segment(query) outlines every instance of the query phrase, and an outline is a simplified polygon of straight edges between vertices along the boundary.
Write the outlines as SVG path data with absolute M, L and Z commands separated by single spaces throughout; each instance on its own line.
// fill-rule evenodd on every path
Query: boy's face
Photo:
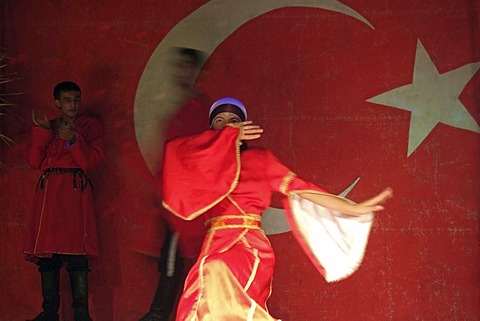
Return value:
M 62 93 L 61 91 L 60 98 L 55 100 L 56 105 L 61 111 L 63 116 L 69 118 L 74 118 L 78 115 L 80 107 L 81 101 L 81 96 L 80 92 L 76 91 L 67 91 Z

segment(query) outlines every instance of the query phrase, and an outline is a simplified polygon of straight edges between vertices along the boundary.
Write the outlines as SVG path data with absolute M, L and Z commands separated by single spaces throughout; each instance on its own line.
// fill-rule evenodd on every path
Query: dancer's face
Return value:
M 233 113 L 227 112 L 223 112 L 216 115 L 212 121 L 211 126 L 213 130 L 219 130 L 226 126 L 226 125 L 232 123 L 230 124 L 240 123 L 242 122 L 240 118 L 240 117 Z

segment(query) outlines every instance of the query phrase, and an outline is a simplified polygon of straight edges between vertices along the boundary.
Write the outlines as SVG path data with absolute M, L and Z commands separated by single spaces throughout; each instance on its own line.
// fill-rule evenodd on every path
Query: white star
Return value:
M 455 127 L 480 133 L 480 127 L 458 98 L 466 85 L 480 68 L 480 63 L 472 63 L 442 74 L 439 73 L 419 39 L 417 46 L 413 79 L 412 84 L 399 87 L 369 99 L 367 101 L 392 107 L 411 111 L 408 151 L 408 158 L 429 134 L 439 122 Z

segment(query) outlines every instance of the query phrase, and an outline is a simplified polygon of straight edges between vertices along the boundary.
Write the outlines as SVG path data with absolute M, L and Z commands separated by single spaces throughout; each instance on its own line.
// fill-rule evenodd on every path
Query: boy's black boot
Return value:
M 59 317 L 58 312 L 60 303 L 59 286 L 59 271 L 46 271 L 41 273 L 41 280 L 42 288 L 43 304 L 42 302 L 43 311 L 35 318 L 28 321 L 58 321 Z
M 88 301 L 88 271 L 69 271 L 71 288 L 72 294 L 72 306 L 74 310 L 74 320 L 77 321 L 92 321 L 92 320 L 89 314 Z

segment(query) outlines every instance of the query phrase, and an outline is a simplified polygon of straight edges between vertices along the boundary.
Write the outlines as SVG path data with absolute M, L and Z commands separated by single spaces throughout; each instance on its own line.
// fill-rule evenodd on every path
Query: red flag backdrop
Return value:
M 297 173 L 339 194 L 359 176 L 360 180 L 348 197 L 358 201 L 390 185 L 395 191 L 395 198 L 387 204 L 387 210 L 377 216 L 363 264 L 350 279 L 327 285 L 288 233 L 271 236 L 278 262 L 269 306 L 271 314 L 285 321 L 310 320 L 476 320 L 480 319 L 479 293 L 480 117 L 480 41 L 479 2 L 470 0 L 305 1 L 51 1 L 1 0 L 1 46 L 11 59 L 5 71 L 15 73 L 18 80 L 2 87 L 2 91 L 23 93 L 9 98 L 15 104 L 1 120 L 0 129 L 17 143 L 11 148 L 1 145 L 0 228 L 0 321 L 22 320 L 37 314 L 41 305 L 40 281 L 35 266 L 23 260 L 22 247 L 23 235 L 39 173 L 28 168 L 23 155 L 30 128 L 30 112 L 34 108 L 53 117 L 56 113 L 51 96 L 52 88 L 58 81 L 74 80 L 83 88 L 83 109 L 101 119 L 106 129 L 106 157 L 101 167 L 93 172 L 102 256 L 93 263 L 90 288 L 93 318 L 102 321 L 135 321 L 148 310 L 158 278 L 155 255 L 159 252 L 163 233 L 158 204 L 153 197 L 152 175 L 136 138 L 135 113 L 143 112 L 138 98 L 147 67 L 155 66 L 154 51 L 186 20 L 191 24 L 173 39 L 179 44 L 204 49 L 210 55 L 196 84 L 212 98 L 231 94 L 246 103 L 250 117 L 265 129 L 264 137 L 253 144 L 269 148 Z M 62 320 L 72 320 L 67 277 L 62 275 Z M 214 19 L 228 23 L 216 26 L 220 32 L 233 25 L 233 31 L 222 37 L 201 29 Z

